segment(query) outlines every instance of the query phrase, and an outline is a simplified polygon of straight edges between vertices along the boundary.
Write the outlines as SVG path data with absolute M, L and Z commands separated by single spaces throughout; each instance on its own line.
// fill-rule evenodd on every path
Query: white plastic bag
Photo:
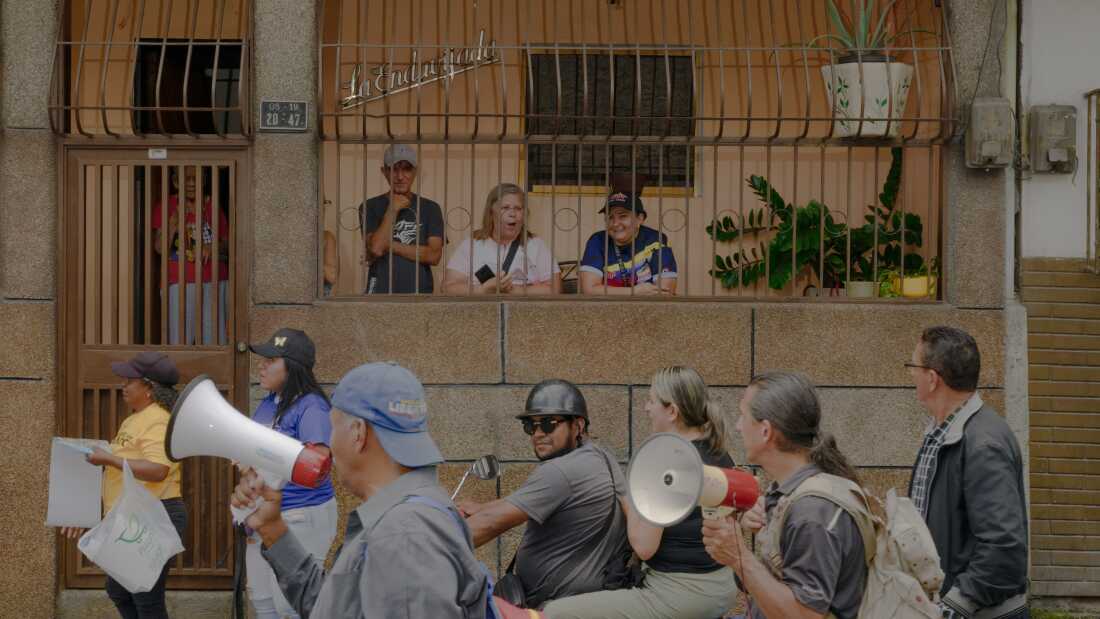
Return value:
M 128 463 L 124 461 L 123 475 L 124 485 L 122 495 L 104 519 L 80 538 L 77 546 L 83 554 L 131 593 L 147 592 L 153 588 L 167 560 L 185 549 L 181 540 L 162 503 L 134 478 Z

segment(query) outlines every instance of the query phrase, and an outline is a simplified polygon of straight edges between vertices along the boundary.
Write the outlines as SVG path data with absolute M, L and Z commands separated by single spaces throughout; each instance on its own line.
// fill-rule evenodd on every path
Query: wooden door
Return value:
M 249 180 L 245 148 L 193 149 L 169 147 L 165 159 L 150 159 L 151 148 L 100 149 L 71 146 L 63 149 L 62 215 L 60 220 L 59 349 L 61 360 L 58 435 L 111 440 L 128 412 L 121 396 L 121 379 L 111 374 L 110 362 L 128 359 L 142 350 L 160 350 L 172 357 L 181 371 L 181 386 L 198 374 L 211 375 L 226 398 L 243 411 L 248 407 L 247 356 L 238 342 L 247 341 L 247 252 L 244 248 Z M 227 460 L 195 457 L 182 462 L 182 491 L 190 516 L 182 553 L 173 559 L 168 587 L 180 589 L 231 588 L 234 566 L 233 536 L 227 501 L 235 476 Z M 102 587 L 103 574 L 66 539 L 62 548 L 65 587 Z

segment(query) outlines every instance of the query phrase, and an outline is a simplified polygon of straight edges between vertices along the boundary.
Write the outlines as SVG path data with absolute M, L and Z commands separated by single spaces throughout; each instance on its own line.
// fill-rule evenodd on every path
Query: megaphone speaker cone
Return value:
M 628 474 L 628 485 L 629 497 L 635 509 L 646 521 L 655 526 L 666 527 L 678 523 L 688 516 L 698 503 L 703 483 L 703 464 L 695 447 L 688 441 L 677 435 L 669 433 L 660 433 L 649 438 L 639 449 L 631 463 Z
M 190 382 L 181 394 L 173 408 L 166 437 L 166 453 L 172 461 L 194 456 L 212 456 L 230 459 L 269 474 L 280 480 L 290 480 L 301 485 L 315 487 L 327 476 L 331 460 L 315 451 L 309 450 L 299 441 L 253 421 L 238 411 L 222 397 L 213 381 L 205 376 L 199 376 Z

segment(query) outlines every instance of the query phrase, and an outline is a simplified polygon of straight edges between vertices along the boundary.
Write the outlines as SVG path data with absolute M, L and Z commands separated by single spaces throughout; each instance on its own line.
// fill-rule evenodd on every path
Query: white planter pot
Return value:
M 848 281 L 845 286 L 848 298 L 863 298 L 867 299 L 875 297 L 875 293 L 878 286 L 878 282 Z
M 821 70 L 829 102 L 834 118 L 834 137 L 896 137 L 907 102 L 914 68 L 906 63 L 869 60 L 865 58 L 862 63 L 850 62 L 822 66 Z

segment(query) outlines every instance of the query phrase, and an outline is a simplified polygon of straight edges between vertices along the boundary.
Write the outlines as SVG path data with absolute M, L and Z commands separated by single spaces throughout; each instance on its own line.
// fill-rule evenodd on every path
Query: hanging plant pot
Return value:
M 862 54 L 860 63 L 855 55 L 841 57 L 833 64 L 822 66 L 821 70 L 829 103 L 834 117 L 834 137 L 896 137 L 907 102 L 914 68 L 904 63 L 891 61 L 890 57 L 880 54 Z
M 847 281 L 845 285 L 847 298 L 855 298 L 866 299 L 875 297 L 875 293 L 880 284 L 876 282 L 858 281 Z

